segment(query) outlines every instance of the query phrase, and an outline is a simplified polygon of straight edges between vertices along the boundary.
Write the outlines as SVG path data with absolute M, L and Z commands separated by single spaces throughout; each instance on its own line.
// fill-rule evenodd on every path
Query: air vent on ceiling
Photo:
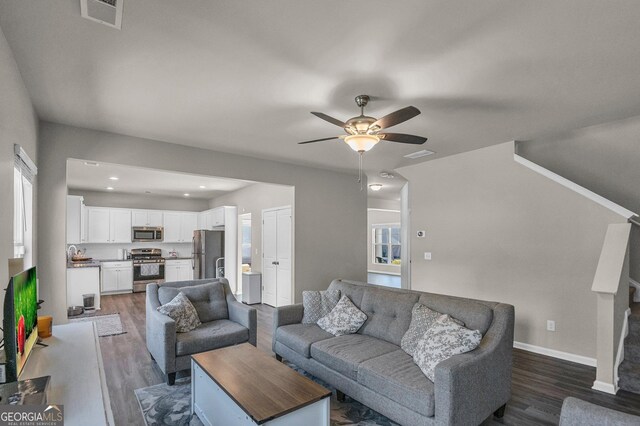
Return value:
M 117 29 L 121 29 L 123 6 L 123 0 L 80 0 L 81 6 L 81 16 L 88 19 L 98 22 Z
M 406 158 L 412 159 L 416 159 L 422 157 L 434 154 L 435 152 L 427 150 L 422 150 L 403 156 Z

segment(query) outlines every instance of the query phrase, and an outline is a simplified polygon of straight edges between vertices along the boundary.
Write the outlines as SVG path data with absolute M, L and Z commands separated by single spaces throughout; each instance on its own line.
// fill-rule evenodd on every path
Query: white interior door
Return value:
M 262 298 L 262 303 L 277 307 L 277 269 L 276 265 L 277 257 L 277 211 L 263 211 L 262 242 L 263 257 L 262 272 L 263 287 Z
M 292 291 L 291 280 L 292 265 L 291 222 L 291 209 L 282 209 L 277 211 L 277 235 L 276 239 L 277 271 L 277 306 L 284 306 L 292 304 L 292 299 L 291 295 Z

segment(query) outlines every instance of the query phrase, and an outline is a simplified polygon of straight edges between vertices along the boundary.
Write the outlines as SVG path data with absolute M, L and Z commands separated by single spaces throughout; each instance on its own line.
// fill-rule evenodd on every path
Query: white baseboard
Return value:
M 556 350 L 543 347 L 520 342 L 514 341 L 514 348 L 520 349 L 531 352 L 556 358 L 589 366 L 596 367 L 596 359 L 579 355 Z
M 592 389 L 614 395 L 616 394 L 616 390 L 614 386 L 615 385 L 595 380 Z
M 629 280 L 630 284 L 631 285 L 636 288 L 636 292 L 635 292 L 633 301 L 636 302 L 640 302 L 640 283 L 630 278 Z

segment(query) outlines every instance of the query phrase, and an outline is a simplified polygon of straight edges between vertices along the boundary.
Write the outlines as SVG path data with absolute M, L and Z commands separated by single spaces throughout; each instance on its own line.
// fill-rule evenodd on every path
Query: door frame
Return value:
M 291 241 L 290 240 L 291 248 L 291 290 L 290 299 L 293 305 L 295 302 L 295 213 L 293 205 L 286 205 L 263 209 L 261 211 L 261 254 L 262 264 L 261 269 L 264 269 L 264 213 L 272 211 L 276 211 L 284 209 L 291 209 L 291 227 L 290 231 Z M 276 297 L 276 305 L 277 303 L 277 295 Z

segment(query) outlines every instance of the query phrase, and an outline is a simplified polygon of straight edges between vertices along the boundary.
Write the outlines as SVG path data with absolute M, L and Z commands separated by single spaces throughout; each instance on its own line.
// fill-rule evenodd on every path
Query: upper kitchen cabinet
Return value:
M 82 196 L 67 196 L 66 235 L 66 240 L 67 244 L 78 244 L 86 242 L 86 223 L 84 199 Z
M 115 209 L 99 207 L 87 207 L 88 236 L 87 243 L 131 243 L 131 210 L 127 209 Z
M 198 226 L 198 214 L 191 212 L 164 212 L 164 242 L 192 242 L 193 232 Z
M 159 211 L 151 210 L 132 210 L 132 227 L 159 227 L 163 226 L 163 212 Z
M 210 230 L 214 228 L 224 226 L 225 224 L 225 215 L 228 210 L 234 207 L 219 207 L 217 208 L 211 209 L 204 212 L 200 213 L 199 218 L 199 225 L 200 229 Z

